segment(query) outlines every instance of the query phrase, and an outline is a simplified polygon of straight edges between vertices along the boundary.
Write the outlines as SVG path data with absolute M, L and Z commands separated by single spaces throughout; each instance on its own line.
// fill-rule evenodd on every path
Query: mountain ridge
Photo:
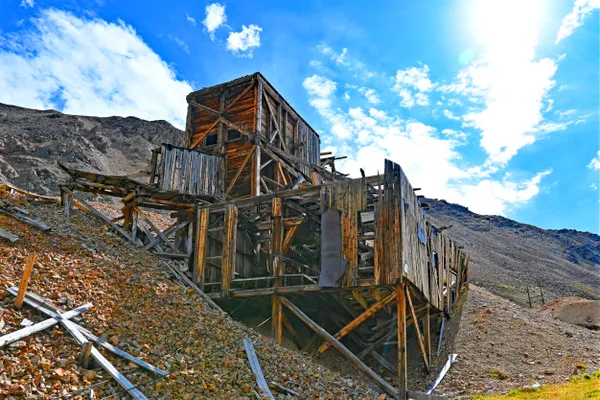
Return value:
M 600 300 L 600 236 L 593 233 L 567 229 L 545 229 L 515 221 L 501 216 L 476 214 L 464 206 L 437 199 L 424 199 L 430 206 L 429 215 L 435 226 L 453 226 L 445 232 L 464 245 L 471 254 L 471 279 L 474 283 L 523 305 L 528 304 L 527 287 L 545 294 L 545 302 L 564 296 L 578 296 Z M 183 132 L 164 120 L 148 121 L 134 117 L 101 117 L 72 115 L 53 110 L 34 110 L 0 103 L 0 181 L 6 181 L 24 189 L 44 194 L 57 194 L 57 184 L 67 178 L 56 162 L 61 161 L 78 168 L 117 175 L 138 175 L 141 180 L 149 161 L 151 149 L 164 142 L 182 145 Z

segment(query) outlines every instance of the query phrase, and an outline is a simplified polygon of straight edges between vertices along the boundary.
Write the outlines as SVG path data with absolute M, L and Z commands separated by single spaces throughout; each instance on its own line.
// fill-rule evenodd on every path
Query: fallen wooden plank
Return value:
M 111 364 L 109 360 L 104 357 L 96 348 L 92 346 L 90 354 L 98 364 L 102 366 L 126 391 L 129 394 L 134 398 L 138 400 L 147 400 L 147 397 L 140 391 L 122 374 Z M 78 329 L 76 324 L 71 321 L 64 319 L 62 315 L 58 314 L 57 317 L 65 329 L 67 329 L 80 345 L 83 345 L 89 342 Z
M 0 213 L 7 215 L 26 223 L 39 229 L 45 232 L 51 230 L 51 227 L 43 223 L 30 218 L 2 207 L 0 207 Z
M 457 355 L 458 354 L 450 354 L 446 363 L 434 381 L 431 383 L 426 392 L 426 394 L 431 394 L 442 380 L 450 368 L 453 363 L 455 362 Z
M 364 363 L 341 343 L 325 330 L 313 321 L 297 307 L 287 299 L 281 295 L 280 301 L 308 326 L 320 336 L 331 343 L 335 349 L 351 361 L 364 373 L 391 396 L 396 397 L 398 393 L 395 388 L 391 386 L 388 382 L 376 373 Z
M 38 256 L 34 253 L 30 253 L 27 257 L 23 275 L 20 284 L 19 290 L 16 298 L 15 305 L 15 309 L 20 309 L 22 305 L 29 281 L 30 276 L 32 272 L 34 264 Z
M 56 317 L 53 317 L 35 324 L 0 337 L 0 348 L 37 332 L 44 330 L 59 323 L 60 318 Z M 68 319 L 84 312 L 93 305 L 91 303 L 87 303 L 64 314 L 62 314 L 62 319 Z
M 208 304 L 211 307 L 215 310 L 224 313 L 224 311 L 209 297 L 183 273 L 175 268 L 169 266 L 169 269 L 189 287 L 194 290 L 196 294 L 203 298 Z
M 0 237 L 3 238 L 4 238 L 12 242 L 14 242 L 19 239 L 19 237 L 4 229 L 0 228 Z
M 90 340 L 110 351 L 115 354 L 120 356 L 132 362 L 157 374 L 164 376 L 168 375 L 168 372 L 162 370 L 116 347 L 91 333 L 89 330 L 76 324 L 75 325 L 80 332 Z M 60 310 L 44 301 L 40 301 L 33 298 L 29 297 L 30 293 L 27 293 L 27 296 L 24 301 L 30 306 L 51 317 L 54 317 L 59 314 L 64 316 L 65 314 L 60 313 Z M 15 288 L 8 288 L 8 292 L 14 295 L 17 293 Z M 41 298 L 37 294 L 36 297 Z
M 250 339 L 246 337 L 243 341 L 245 349 L 252 371 L 255 375 L 257 384 L 263 396 L 269 399 L 274 399 L 274 398 L 265 379 L 261 368 L 254 348 Z
M 111 221 L 111 219 L 107 217 L 91 205 L 84 200 L 78 199 L 75 201 L 77 202 L 95 216 L 99 218 L 114 229 L 120 233 L 132 243 L 137 247 L 137 243 L 131 236 L 128 232 Z M 74 195 L 70 190 L 65 187 L 61 189 L 72 196 Z

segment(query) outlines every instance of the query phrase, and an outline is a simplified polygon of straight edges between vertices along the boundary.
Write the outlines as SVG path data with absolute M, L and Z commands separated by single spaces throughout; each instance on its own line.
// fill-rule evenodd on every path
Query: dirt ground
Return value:
M 600 369 L 600 332 L 562 322 L 536 310 L 522 307 L 475 285 L 471 285 L 460 315 L 455 315 L 460 321 L 454 340 L 447 343 L 449 352 L 458 353 L 458 358 L 436 392 L 447 394 L 452 398 L 479 393 L 506 392 L 512 389 L 535 383 L 544 384 L 562 382 L 573 375 Z

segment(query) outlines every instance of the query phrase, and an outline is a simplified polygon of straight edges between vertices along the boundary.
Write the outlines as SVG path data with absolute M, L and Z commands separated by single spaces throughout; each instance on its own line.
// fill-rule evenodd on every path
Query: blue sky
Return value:
M 571 228 L 599 233 L 600 143 L 599 96 L 600 31 L 599 0 L 410 1 L 347 2 L 321 1 L 286 2 L 276 1 L 249 2 L 69 0 L 0 0 L 0 102 L 35 108 L 56 108 L 68 113 L 96 115 L 132 115 L 148 119 L 165 119 L 182 128 L 186 110 L 186 93 L 260 70 L 321 135 L 323 148 L 348 157 L 339 167 L 354 176 L 362 166 L 370 175 L 382 170 L 385 156 L 401 164 L 414 186 L 422 188 L 425 195 L 463 204 L 478 213 L 502 215 L 545 228 Z

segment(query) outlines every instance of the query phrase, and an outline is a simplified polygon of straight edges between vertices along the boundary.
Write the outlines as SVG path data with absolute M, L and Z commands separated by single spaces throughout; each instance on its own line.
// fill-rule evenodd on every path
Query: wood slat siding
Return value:
M 198 151 L 174 146 L 169 144 L 163 144 L 161 147 L 160 161 L 158 165 L 158 189 L 163 192 L 175 192 L 183 194 L 198 195 L 220 196 L 223 191 L 223 182 L 220 171 L 219 164 L 222 161 L 220 156 L 203 153 Z
M 257 73 L 195 92 L 188 95 L 188 119 L 184 142 L 189 147 L 213 154 L 220 153 L 225 156 L 223 185 L 226 189 L 234 179 L 235 183 L 228 195 L 232 198 L 248 197 L 252 195 L 253 162 L 246 163 L 236 180 L 236 175 L 248 153 L 253 149 L 252 137 L 242 135 L 241 139 L 227 140 L 227 131 L 233 128 L 224 126 L 223 146 L 206 144 L 206 137 L 210 135 L 218 135 L 222 125 L 217 114 L 196 105 L 197 104 L 211 108 L 218 113 L 221 109 L 221 100 L 226 111 L 222 115 L 223 119 L 238 126 L 251 135 L 260 132 L 261 136 L 270 139 L 277 126 L 281 132 L 272 143 L 276 145 L 282 145 L 286 152 L 318 166 L 320 159 L 320 139 L 318 135 L 261 74 Z M 261 170 L 261 175 L 281 183 L 282 181 L 275 162 Z M 295 165 L 300 170 L 310 177 L 311 167 L 303 165 Z M 263 87 L 263 92 L 259 93 L 258 87 Z M 263 154 L 263 162 L 269 159 Z M 258 105 L 259 98 L 262 106 Z
M 374 276 L 376 284 L 394 284 L 397 278 L 404 277 L 417 287 L 435 308 L 442 309 L 453 301 L 449 290 L 443 295 L 443 287 L 452 287 L 452 275 L 450 271 L 459 271 L 459 277 L 464 276 L 465 253 L 458 249 L 455 243 L 441 232 L 437 232 L 427 220 L 417 197 L 401 167 L 386 159 L 383 181 L 384 185 L 383 195 L 379 199 L 375 213 L 375 239 L 374 243 L 375 261 Z M 433 252 L 437 253 L 438 265 L 433 265 L 432 258 Z M 422 241 L 419 237 L 419 226 L 422 231 Z

